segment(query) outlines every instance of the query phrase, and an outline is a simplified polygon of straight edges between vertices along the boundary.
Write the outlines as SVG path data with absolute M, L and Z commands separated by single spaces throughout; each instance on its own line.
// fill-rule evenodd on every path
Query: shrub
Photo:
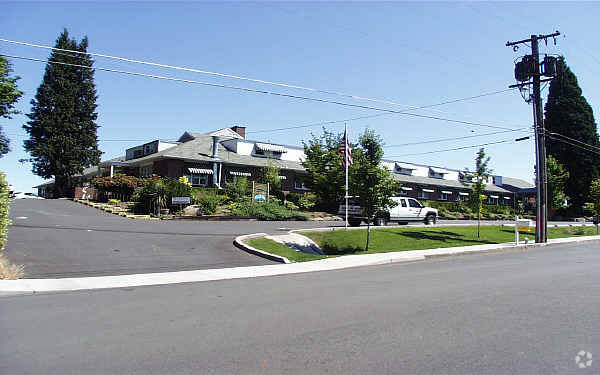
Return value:
M 145 180 L 134 176 L 130 176 L 122 174 L 116 174 L 112 177 L 109 176 L 105 177 L 95 177 L 92 181 L 92 185 L 99 193 L 99 199 L 105 201 L 110 198 L 117 199 L 124 201 L 129 201 L 137 188 L 145 184 Z
M 154 178 L 145 180 L 144 186 L 138 187 L 131 198 L 136 202 L 134 208 L 136 212 L 149 213 L 157 213 L 159 208 L 167 208 L 167 201 L 169 197 L 169 193 L 164 180 Z
M 316 195 L 312 193 L 292 193 L 287 194 L 286 200 L 295 204 L 299 208 L 303 210 L 311 210 L 315 207 L 316 203 Z
M 196 202 L 197 205 L 200 206 L 200 213 L 204 215 L 209 215 L 215 213 L 217 207 L 222 201 L 221 197 L 216 195 L 210 194 L 204 194 L 199 196 Z
M 12 221 L 9 218 L 10 203 L 8 182 L 7 184 L 4 173 L 0 172 L 0 251 L 4 250 L 7 238 L 8 228 Z
M 287 208 L 275 202 L 269 201 L 271 202 L 253 203 L 240 202 L 231 204 L 231 216 L 248 216 L 255 217 L 261 220 L 308 220 L 305 215 L 298 211 Z
M 110 205 L 118 206 L 121 202 L 120 200 L 116 199 L 109 199 L 108 202 Z
M 236 202 L 249 201 L 251 193 L 251 185 L 245 177 L 237 178 L 234 182 L 227 185 L 226 190 L 227 195 L 232 201 Z

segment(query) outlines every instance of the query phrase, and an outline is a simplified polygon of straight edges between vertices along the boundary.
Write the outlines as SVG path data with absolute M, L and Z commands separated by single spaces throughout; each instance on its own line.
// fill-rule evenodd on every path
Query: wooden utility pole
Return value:
M 513 46 L 514 50 L 517 50 L 519 44 L 531 43 L 532 56 L 532 64 L 525 64 L 525 72 L 521 76 L 527 79 L 528 82 L 509 86 L 510 87 L 524 87 L 531 84 L 533 88 L 533 93 L 531 99 L 533 102 L 534 125 L 536 152 L 536 243 L 547 243 L 547 218 L 548 214 L 547 203 L 547 186 L 546 163 L 545 128 L 543 117 L 543 110 L 541 96 L 541 82 L 545 82 L 551 80 L 551 78 L 542 80 L 541 76 L 546 74 L 542 71 L 539 56 L 539 40 L 542 39 L 547 42 L 548 37 L 553 39 L 561 33 L 557 31 L 555 33 L 544 35 L 531 35 L 530 39 L 523 40 L 515 42 L 507 42 L 505 46 Z M 523 61 L 528 61 L 526 55 Z M 532 78 L 532 82 L 529 82 L 529 78 Z

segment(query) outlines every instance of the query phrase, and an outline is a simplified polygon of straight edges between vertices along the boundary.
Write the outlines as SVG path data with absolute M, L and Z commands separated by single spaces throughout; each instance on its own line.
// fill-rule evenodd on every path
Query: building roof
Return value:
M 428 177 L 418 176 L 400 174 L 392 173 L 394 180 L 398 181 L 402 183 L 410 183 L 423 185 L 436 186 L 458 189 L 462 189 L 465 190 L 470 188 L 467 184 L 467 186 L 463 185 L 460 181 L 454 180 L 448 180 Z M 486 191 L 502 193 L 513 193 L 513 192 L 502 187 L 496 185 L 490 184 L 486 184 Z
M 187 132 L 185 133 L 193 138 L 168 149 L 139 158 L 127 161 L 133 166 L 140 165 L 158 159 L 180 159 L 191 162 L 207 162 L 220 161 L 229 164 L 243 165 L 259 167 L 264 167 L 268 165 L 270 161 L 276 163 L 280 169 L 305 171 L 300 162 L 291 161 L 248 155 L 241 155 L 229 150 L 219 143 L 218 148 L 218 156 L 216 159 L 212 157 L 212 152 L 213 140 L 210 134 L 191 133 Z M 252 143 L 253 141 L 247 141 Z

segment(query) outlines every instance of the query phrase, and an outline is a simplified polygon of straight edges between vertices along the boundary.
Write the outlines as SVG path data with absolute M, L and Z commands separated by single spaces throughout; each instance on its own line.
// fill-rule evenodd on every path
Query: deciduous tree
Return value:
M 367 221 L 367 238 L 365 252 L 369 250 L 371 223 L 377 213 L 397 204 L 391 199 L 397 192 L 399 186 L 393 179 L 389 170 L 380 165 L 383 156 L 382 143 L 381 139 L 371 130 L 366 130 L 364 134 L 360 138 L 360 152 L 353 152 L 353 158 L 357 166 L 353 173 L 353 182 L 350 186 L 353 194 L 359 197 L 354 199 L 360 206 Z
M 569 178 L 569 173 L 551 154 L 547 159 L 547 174 L 548 182 L 547 184 L 549 205 L 551 210 L 554 211 L 563 207 L 565 202 L 569 199 L 565 192 L 565 186 Z
M 306 160 L 302 163 L 308 174 L 304 184 L 315 194 L 317 200 L 316 205 L 318 209 L 330 212 L 337 212 L 339 205 L 345 194 L 345 172 L 342 166 L 342 160 L 343 156 L 339 153 L 339 147 L 343 134 L 335 134 L 323 128 L 323 133 L 320 137 L 312 134 L 312 138 L 307 142 L 303 142 Z M 353 173 L 351 173 L 349 178 L 353 178 Z
M 486 182 L 490 178 L 492 171 L 488 166 L 490 158 L 486 156 L 484 149 L 482 147 L 478 152 L 475 161 L 475 168 L 472 172 L 467 168 L 466 178 L 469 182 L 470 188 L 470 192 L 468 204 L 477 214 L 478 225 L 477 234 L 478 238 L 480 238 L 480 224 L 482 207 L 486 186 Z

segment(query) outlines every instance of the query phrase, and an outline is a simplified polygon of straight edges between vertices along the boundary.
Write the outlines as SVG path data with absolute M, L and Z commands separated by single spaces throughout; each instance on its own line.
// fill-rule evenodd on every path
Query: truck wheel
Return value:
M 425 220 L 425 224 L 430 225 L 432 225 L 436 223 L 436 216 L 432 214 L 430 214 L 426 216 Z
M 375 219 L 375 226 L 385 226 L 387 225 L 387 221 L 385 217 L 379 217 Z
M 349 219 L 348 221 L 349 225 L 353 227 L 356 227 L 360 226 L 361 222 L 361 220 L 359 219 Z

